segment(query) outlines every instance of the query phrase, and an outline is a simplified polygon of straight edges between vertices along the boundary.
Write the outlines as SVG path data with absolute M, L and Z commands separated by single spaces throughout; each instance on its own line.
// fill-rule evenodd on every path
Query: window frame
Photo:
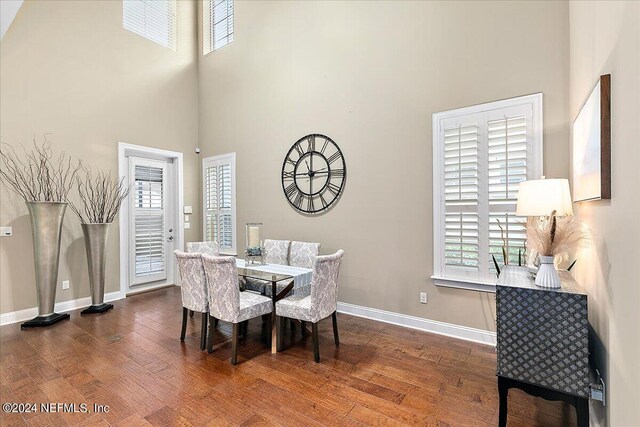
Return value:
M 489 280 L 471 278 L 449 277 L 445 274 L 443 266 L 443 253 L 445 235 L 443 223 L 445 219 L 444 164 L 444 129 L 442 125 L 445 120 L 463 116 L 474 115 L 484 117 L 493 111 L 516 107 L 531 106 L 532 112 L 531 135 L 532 135 L 531 168 L 527 168 L 527 179 L 537 179 L 542 176 L 543 168 L 543 93 L 537 93 L 465 107 L 432 114 L 433 212 L 433 273 L 431 277 L 436 286 L 449 287 L 491 293 L 495 292 L 495 279 Z M 489 246 L 489 197 L 482 184 L 478 190 L 479 201 L 477 210 L 479 218 L 479 246 Z M 478 163 L 481 170 L 488 169 L 488 162 L 486 155 L 488 148 L 480 147 L 487 144 L 487 120 L 478 121 L 479 132 L 478 141 Z M 485 177 L 478 175 L 479 182 Z M 479 259 L 483 258 L 479 252 Z
M 167 2 L 168 6 L 168 19 L 167 23 L 168 45 L 151 37 L 146 29 L 147 19 L 147 14 L 144 15 L 145 23 L 145 28 L 143 29 L 128 26 L 126 20 L 126 3 L 132 0 L 122 0 L 122 27 L 126 30 L 168 49 L 175 51 L 177 50 L 177 31 L 178 20 L 177 18 L 178 0 L 162 0 Z M 146 6 L 146 2 L 153 2 L 150 0 L 135 0 Z
M 215 2 L 219 0 L 202 0 L 202 55 L 206 56 L 231 44 L 235 39 L 235 4 L 234 0 L 224 0 L 227 5 L 231 3 L 232 14 L 224 19 L 227 21 L 227 28 L 229 27 L 228 22 L 231 17 L 231 25 L 234 30 L 232 33 L 227 32 L 227 42 L 223 45 L 215 48 L 215 23 L 212 19 L 214 16 Z
M 236 152 L 207 157 L 202 160 L 202 168 L 201 172 L 202 186 L 202 240 L 206 241 L 206 234 L 207 208 L 206 204 L 207 192 L 207 180 L 206 171 L 207 167 L 213 164 L 231 164 L 231 202 L 232 232 L 232 245 L 231 249 L 224 249 L 220 246 L 220 253 L 226 255 L 237 255 L 237 237 L 236 194 Z

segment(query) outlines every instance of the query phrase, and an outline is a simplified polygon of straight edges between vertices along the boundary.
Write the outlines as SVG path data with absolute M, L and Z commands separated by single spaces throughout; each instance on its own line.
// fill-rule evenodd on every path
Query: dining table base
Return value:
M 293 279 L 279 294 L 277 291 L 277 282 L 275 276 L 271 282 L 272 288 L 272 305 L 271 328 L 271 353 L 276 354 L 278 350 L 277 339 L 277 329 L 276 302 L 280 300 L 286 296 L 293 288 L 294 284 Z

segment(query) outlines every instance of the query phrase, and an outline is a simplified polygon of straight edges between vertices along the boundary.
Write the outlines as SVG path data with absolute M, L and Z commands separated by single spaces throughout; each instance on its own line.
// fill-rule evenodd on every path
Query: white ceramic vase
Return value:
M 554 264 L 554 256 L 539 256 L 540 264 L 538 271 L 536 275 L 535 284 L 540 287 L 547 288 L 560 288 L 561 284 L 559 276 Z

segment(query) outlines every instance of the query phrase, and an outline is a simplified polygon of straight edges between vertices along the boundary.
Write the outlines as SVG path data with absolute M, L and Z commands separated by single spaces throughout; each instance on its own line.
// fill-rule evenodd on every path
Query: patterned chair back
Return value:
M 236 318 L 240 312 L 240 292 L 235 257 L 226 256 L 222 257 L 203 254 L 202 257 L 208 288 L 210 314 L 220 320 L 229 322 Z
M 343 250 L 338 250 L 335 254 L 316 257 L 313 269 L 313 273 L 311 287 L 311 311 L 312 317 L 322 319 L 327 317 L 336 311 L 337 304 L 338 279 L 341 262 L 344 252 Z
M 290 241 L 284 240 L 276 240 L 266 239 L 263 244 L 266 254 L 264 261 L 269 264 L 275 264 L 288 265 L 288 257 L 289 253 Z
M 292 241 L 290 246 L 289 265 L 294 266 L 308 268 L 313 268 L 314 262 L 320 251 L 320 243 L 312 243 Z
M 209 255 L 219 255 L 219 244 L 215 241 L 205 241 L 201 242 L 187 242 L 187 251 L 191 253 L 203 253 Z
M 177 250 L 174 251 L 181 280 L 181 287 L 182 303 L 183 307 L 193 311 L 204 313 L 208 312 L 209 305 L 208 300 L 208 292 L 203 264 L 200 253 L 187 253 Z

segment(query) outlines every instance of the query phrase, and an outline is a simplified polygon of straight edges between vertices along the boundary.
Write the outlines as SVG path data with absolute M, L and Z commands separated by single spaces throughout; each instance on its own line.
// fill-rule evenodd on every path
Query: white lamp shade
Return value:
M 542 179 L 521 182 L 519 185 L 516 214 L 520 216 L 548 216 L 555 210 L 557 216 L 562 216 L 573 215 L 571 197 L 569 187 L 569 183 L 567 179 Z

